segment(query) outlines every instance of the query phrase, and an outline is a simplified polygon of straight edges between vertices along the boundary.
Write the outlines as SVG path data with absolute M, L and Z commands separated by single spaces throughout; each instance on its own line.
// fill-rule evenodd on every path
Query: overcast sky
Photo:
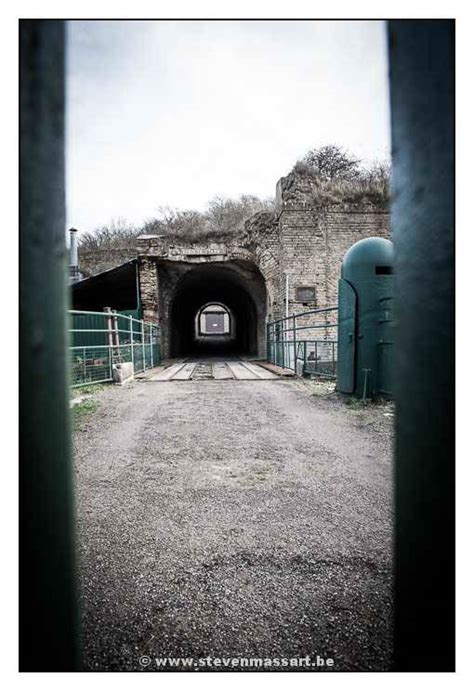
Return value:
M 215 22 L 69 21 L 67 140 L 67 224 L 88 231 L 121 216 L 136 225 L 153 216 L 159 206 L 202 209 L 214 195 L 237 196 L 244 193 L 273 197 L 276 183 L 308 149 L 330 143 L 342 145 L 367 161 L 389 156 L 389 121 L 386 47 L 383 22 L 261 21 Z

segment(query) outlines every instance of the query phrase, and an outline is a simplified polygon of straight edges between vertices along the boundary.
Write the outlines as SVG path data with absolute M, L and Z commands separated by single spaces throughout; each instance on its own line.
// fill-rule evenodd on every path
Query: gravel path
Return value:
M 150 670 L 156 667 L 140 665 L 140 657 L 240 657 L 258 658 L 332 657 L 335 670 L 387 670 L 391 664 L 391 544 L 392 518 L 390 425 L 380 412 L 354 412 L 336 398 L 311 397 L 303 383 L 275 381 L 136 382 L 127 388 L 108 387 L 95 396 L 100 405 L 75 434 L 78 543 L 83 614 L 84 665 L 87 670 Z

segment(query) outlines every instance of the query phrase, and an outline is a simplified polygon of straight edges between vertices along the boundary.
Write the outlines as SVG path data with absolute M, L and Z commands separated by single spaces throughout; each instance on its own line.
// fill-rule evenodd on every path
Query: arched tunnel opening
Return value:
M 172 303 L 170 315 L 170 353 L 172 357 L 178 357 L 195 355 L 204 356 L 257 356 L 264 348 L 266 297 L 266 290 L 264 280 L 257 268 L 246 262 L 227 264 L 215 264 L 194 267 L 187 271 L 177 286 Z

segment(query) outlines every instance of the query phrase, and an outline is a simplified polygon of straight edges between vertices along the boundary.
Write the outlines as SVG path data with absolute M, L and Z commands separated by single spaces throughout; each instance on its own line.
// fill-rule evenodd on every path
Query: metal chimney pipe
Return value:
M 70 234 L 70 238 L 69 261 L 69 266 L 72 268 L 78 268 L 78 256 L 77 239 L 77 235 L 78 230 L 74 228 L 70 228 L 69 232 Z

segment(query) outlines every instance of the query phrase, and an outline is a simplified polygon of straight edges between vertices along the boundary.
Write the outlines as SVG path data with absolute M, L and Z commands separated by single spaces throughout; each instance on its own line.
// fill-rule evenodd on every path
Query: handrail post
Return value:
M 119 335 L 118 320 L 117 311 L 113 309 L 113 335 L 114 345 L 118 347 L 119 349 L 120 344 Z M 120 349 L 119 352 L 120 354 Z
M 110 307 L 104 307 L 104 313 L 106 317 L 107 342 L 109 346 L 109 347 L 113 344 L 113 340 L 110 314 L 111 310 Z
M 131 353 L 131 358 L 133 369 L 135 372 L 134 361 L 134 354 L 133 333 L 133 318 L 131 314 L 129 317 L 129 329 L 130 333 Z

